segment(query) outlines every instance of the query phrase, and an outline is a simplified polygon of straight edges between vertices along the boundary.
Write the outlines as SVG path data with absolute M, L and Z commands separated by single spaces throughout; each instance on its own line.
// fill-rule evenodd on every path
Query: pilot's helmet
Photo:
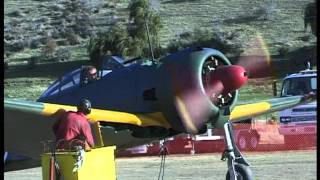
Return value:
M 84 113 L 86 115 L 91 113 L 91 102 L 89 100 L 85 99 L 84 99 L 82 100 L 81 100 L 77 107 L 77 110 L 80 112 Z

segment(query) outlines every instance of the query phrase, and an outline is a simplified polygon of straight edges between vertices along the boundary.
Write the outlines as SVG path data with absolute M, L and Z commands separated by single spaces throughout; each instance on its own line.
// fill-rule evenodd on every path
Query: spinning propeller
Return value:
M 169 75 L 161 78 L 170 83 L 165 85 L 172 88 L 168 90 L 171 94 L 162 95 L 164 91 L 159 86 L 159 99 L 167 97 L 172 97 L 163 102 L 164 113 L 168 118 L 172 127 L 176 130 L 193 134 L 201 133 L 204 129 L 207 122 L 213 122 L 217 121 L 219 117 L 220 109 L 228 106 L 232 107 L 236 104 L 236 99 L 239 89 L 246 84 L 249 78 L 264 77 L 270 73 L 269 68 L 269 59 L 267 51 L 263 48 L 264 44 L 259 35 L 252 44 L 254 50 L 250 49 L 250 52 L 245 52 L 239 59 L 236 65 L 232 65 L 224 55 L 218 51 L 210 49 L 204 48 L 189 49 L 168 57 L 162 61 L 164 62 L 162 69 L 166 71 L 162 75 Z M 173 113 L 180 115 L 177 118 Z M 176 109 L 174 111 L 170 108 Z

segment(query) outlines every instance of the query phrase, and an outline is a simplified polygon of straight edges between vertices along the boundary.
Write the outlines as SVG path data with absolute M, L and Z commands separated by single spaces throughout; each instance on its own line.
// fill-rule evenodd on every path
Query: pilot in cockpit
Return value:
M 84 82 L 85 84 L 90 83 L 97 80 L 98 78 L 97 73 L 97 69 L 93 66 L 90 66 L 86 67 L 86 68 L 84 72 L 85 74 Z

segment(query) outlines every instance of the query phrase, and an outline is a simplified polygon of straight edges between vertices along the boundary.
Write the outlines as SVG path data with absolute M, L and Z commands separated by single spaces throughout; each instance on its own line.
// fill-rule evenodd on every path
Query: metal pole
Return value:
M 152 61 L 155 61 L 154 56 L 153 50 L 150 38 L 148 24 L 146 19 L 145 18 L 145 23 L 147 34 L 148 39 L 149 47 L 151 53 L 152 59 Z

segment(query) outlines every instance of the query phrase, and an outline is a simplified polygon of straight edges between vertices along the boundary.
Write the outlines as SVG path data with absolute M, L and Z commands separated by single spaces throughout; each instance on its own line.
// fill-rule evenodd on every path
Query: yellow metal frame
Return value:
M 56 152 L 56 158 L 60 168 L 60 171 L 64 179 L 69 180 L 80 180 L 97 179 L 116 180 L 116 173 L 114 152 L 116 148 L 115 146 L 108 146 L 110 147 L 105 147 L 93 149 L 90 151 L 85 153 L 83 163 L 81 168 L 77 172 L 73 173 L 74 164 L 76 163 L 77 159 L 77 152 Z M 44 153 L 41 158 L 42 166 L 42 172 L 43 180 L 49 180 L 50 170 L 50 161 L 51 153 Z
M 60 172 L 64 179 L 69 180 L 78 180 L 97 179 L 116 180 L 116 173 L 114 152 L 117 146 L 104 147 L 103 139 L 101 134 L 100 127 L 100 122 L 94 122 L 92 127 L 92 131 L 95 136 L 95 147 L 97 148 L 92 149 L 84 154 L 84 160 L 81 168 L 77 172 L 73 172 L 73 169 L 77 160 L 77 152 L 73 151 L 65 152 L 56 152 L 56 159 L 58 163 Z M 50 161 L 52 154 L 50 153 L 44 153 L 41 158 L 42 168 L 42 172 L 43 180 L 50 180 Z
M 98 122 L 94 122 L 93 126 L 92 131 L 95 135 L 95 146 L 98 147 L 103 147 L 104 145 L 104 144 L 100 128 L 100 123 Z

